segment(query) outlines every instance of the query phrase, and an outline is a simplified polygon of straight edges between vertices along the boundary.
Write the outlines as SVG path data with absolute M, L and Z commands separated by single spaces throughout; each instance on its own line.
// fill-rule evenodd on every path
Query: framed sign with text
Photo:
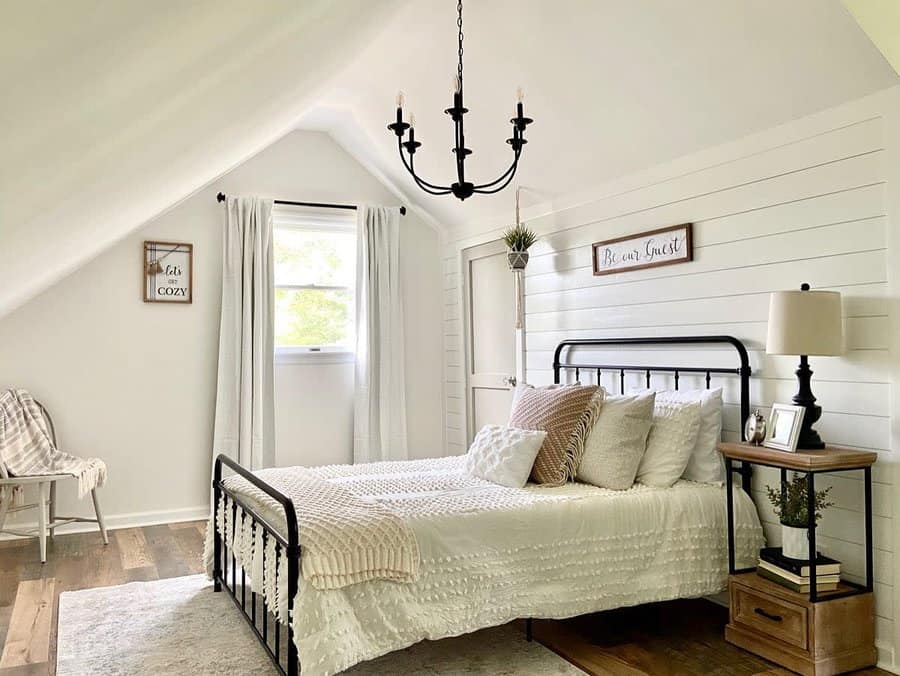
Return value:
M 178 303 L 192 303 L 193 244 L 187 243 L 152 241 L 145 241 L 143 248 L 143 302 Z
M 593 273 L 596 276 L 686 262 L 693 260 L 692 239 L 692 223 L 677 225 L 594 243 L 592 247 Z

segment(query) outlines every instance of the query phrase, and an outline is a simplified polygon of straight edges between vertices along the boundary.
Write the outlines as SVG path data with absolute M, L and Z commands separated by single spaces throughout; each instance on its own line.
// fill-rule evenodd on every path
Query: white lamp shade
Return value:
M 774 292 L 770 295 L 767 341 L 767 354 L 790 355 L 811 355 L 832 356 L 841 354 L 843 350 L 841 299 L 840 293 L 829 291 L 794 290 Z

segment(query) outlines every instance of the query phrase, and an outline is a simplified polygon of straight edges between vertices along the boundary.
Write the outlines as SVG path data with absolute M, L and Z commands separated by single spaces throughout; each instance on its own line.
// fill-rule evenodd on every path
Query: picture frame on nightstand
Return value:
M 796 452 L 801 427 L 806 408 L 801 406 L 782 404 L 773 404 L 766 428 L 766 436 L 762 445 L 770 448 L 790 452 Z

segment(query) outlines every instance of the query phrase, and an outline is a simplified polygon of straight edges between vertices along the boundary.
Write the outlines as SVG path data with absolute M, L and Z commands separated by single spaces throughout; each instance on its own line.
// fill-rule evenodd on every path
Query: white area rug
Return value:
M 64 593 L 60 595 L 57 655 L 57 676 L 87 676 L 164 675 L 173 676 L 275 674 L 276 670 L 226 593 L 213 593 L 211 584 L 201 575 Z M 358 676 L 379 674 L 428 675 L 517 675 L 552 676 L 584 673 L 536 642 L 528 643 L 520 631 L 507 625 L 437 642 L 428 641 L 357 666 L 344 673 Z

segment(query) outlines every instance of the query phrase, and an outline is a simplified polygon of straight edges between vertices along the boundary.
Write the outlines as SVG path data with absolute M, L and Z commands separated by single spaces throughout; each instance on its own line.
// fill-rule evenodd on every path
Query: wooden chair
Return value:
M 19 506 L 10 506 L 10 498 L 0 501 L 0 533 L 24 537 L 39 537 L 41 563 L 46 563 L 46 542 L 48 534 L 53 538 L 54 529 L 60 526 L 76 522 L 84 522 L 97 523 L 104 543 L 108 545 L 108 537 L 95 488 L 91 492 L 96 518 L 74 517 L 61 517 L 56 514 L 56 482 L 63 480 L 75 480 L 74 476 L 67 474 L 24 476 L 11 476 L 4 462 L 0 458 L 0 487 L 12 487 L 38 484 L 38 502 Z M 8 514 L 38 507 L 38 527 L 29 529 L 3 528 Z M 55 426 L 46 408 L 37 401 L 49 429 L 54 446 L 58 448 Z

